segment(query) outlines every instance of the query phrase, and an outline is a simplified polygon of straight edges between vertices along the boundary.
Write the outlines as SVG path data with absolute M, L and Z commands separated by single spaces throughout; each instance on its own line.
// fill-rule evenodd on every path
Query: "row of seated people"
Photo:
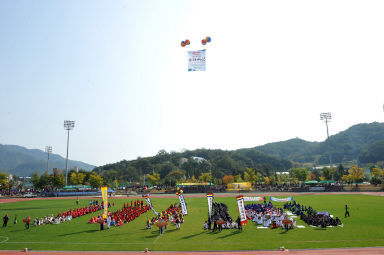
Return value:
M 282 208 L 278 208 L 274 207 L 270 201 L 269 203 L 247 204 L 245 206 L 247 217 L 248 219 L 253 221 L 259 225 L 263 225 L 264 227 L 279 228 L 277 227 L 288 228 L 286 227 L 293 228 L 296 226 L 296 221 L 292 218 L 288 217 L 288 215 L 284 213 Z
M 289 202 L 285 204 L 284 203 L 284 208 L 299 216 L 300 216 L 301 221 L 302 220 L 309 225 L 314 226 L 324 227 L 331 226 L 335 226 L 342 225 L 341 220 L 337 217 L 335 218 L 327 212 L 323 211 L 318 212 L 310 206 L 306 207 L 308 206 L 301 205 L 295 201 L 292 202 Z
M 112 225 L 120 226 L 131 221 L 132 221 L 138 217 L 142 214 L 151 209 L 148 205 L 144 205 L 143 203 L 139 201 L 135 201 L 134 206 L 129 206 L 129 204 L 124 204 L 123 208 L 114 212 L 110 212 L 108 217 L 107 218 L 108 219 L 103 219 L 100 215 L 98 216 L 93 217 L 87 222 L 90 223 L 109 223 Z M 110 222 L 105 222 L 109 220 L 108 218 L 110 218 Z
M 96 212 L 101 210 L 104 209 L 102 202 L 100 205 L 93 205 L 85 207 L 66 211 L 58 214 L 57 217 L 65 216 L 64 217 L 70 216 L 73 218 L 79 217 L 87 214 Z M 109 207 L 111 206 L 109 202 Z
M 294 214 L 300 216 L 306 214 L 304 213 L 311 214 L 315 214 L 318 212 L 310 206 L 301 205 L 295 201 L 291 201 L 293 202 L 288 202 L 284 204 L 284 209 L 287 210 L 291 211 Z
M 319 214 L 311 214 L 305 215 L 305 214 L 300 216 L 301 219 L 309 225 L 314 226 L 316 226 L 324 228 L 330 226 L 337 226 L 342 225 L 341 221 L 338 217 L 334 218 L 327 214 L 317 213 Z
M 82 208 L 72 209 L 69 210 L 64 212 L 58 213 L 56 217 L 54 217 L 52 213 L 50 216 L 45 216 L 40 218 L 40 220 L 37 216 L 33 222 L 34 226 L 38 226 L 50 224 L 58 224 L 62 223 L 66 221 L 69 221 L 75 218 L 91 213 L 101 210 L 102 209 L 103 209 L 102 203 L 101 205 L 97 205 L 93 206 L 93 205 L 86 207 Z
M 238 223 L 234 221 L 230 221 L 232 220 L 225 222 L 219 226 L 217 227 L 224 229 L 238 229 Z M 207 221 L 205 221 L 203 227 L 206 230 L 210 229 L 209 222 Z

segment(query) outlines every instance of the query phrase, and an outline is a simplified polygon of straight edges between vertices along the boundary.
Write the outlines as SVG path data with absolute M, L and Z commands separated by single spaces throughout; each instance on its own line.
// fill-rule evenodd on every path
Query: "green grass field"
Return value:
M 99 224 L 86 224 L 91 216 L 99 213 L 90 214 L 58 225 L 48 225 L 36 227 L 31 224 L 30 230 L 25 230 L 21 219 L 29 215 L 33 218 L 57 213 L 68 209 L 86 206 L 89 200 L 80 200 L 80 204 L 76 207 L 75 200 L 34 200 L 4 204 L 0 204 L 0 216 L 3 217 L 5 213 L 9 214 L 10 220 L 7 228 L 0 228 L 0 250 L 19 250 L 26 248 L 33 250 L 78 250 L 100 251 L 143 250 L 148 247 L 152 250 L 236 250 L 277 249 L 282 245 L 289 249 L 359 247 L 384 246 L 384 197 L 361 195 L 311 195 L 294 197 L 296 201 L 305 205 L 310 205 L 317 210 L 325 210 L 338 217 L 342 220 L 344 227 L 328 228 L 323 229 L 310 227 L 298 219 L 296 224 L 306 226 L 306 229 L 296 229 L 286 232 L 280 229 L 257 229 L 256 224 L 248 220 L 248 225 L 244 227 L 242 232 L 233 229 L 215 233 L 203 230 L 203 224 L 207 217 L 207 198 L 186 198 L 189 215 L 185 217 L 185 222 L 178 231 L 174 225 L 169 225 L 167 231 L 160 237 L 155 226 L 150 230 L 145 229 L 145 221 L 154 215 L 152 211 L 147 212 L 132 222 L 120 227 L 113 227 L 109 230 L 99 231 Z M 152 197 L 152 203 L 157 211 L 165 210 L 171 203 L 179 202 L 176 196 L 168 198 L 160 198 Z M 227 203 L 230 215 L 235 219 L 238 215 L 237 206 L 235 198 L 224 197 L 226 198 L 215 198 L 213 201 Z M 123 203 L 130 199 L 112 199 L 116 204 L 112 211 L 120 209 Z M 344 204 L 349 204 L 351 217 L 344 218 Z M 18 217 L 18 224 L 14 225 L 13 220 L 15 213 Z M 284 203 L 274 203 L 277 207 L 281 207 Z

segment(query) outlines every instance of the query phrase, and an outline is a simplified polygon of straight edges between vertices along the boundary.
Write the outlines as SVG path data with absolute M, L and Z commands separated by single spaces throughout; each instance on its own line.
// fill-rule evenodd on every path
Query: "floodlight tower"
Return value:
M 329 112 L 325 113 L 320 113 L 320 119 L 324 122 L 326 123 L 327 135 L 328 151 L 329 154 L 330 168 L 332 164 L 332 159 L 330 151 L 329 135 L 328 126 L 328 122 L 330 122 L 332 118 L 331 113 Z
M 68 183 L 67 179 L 68 175 L 68 156 L 69 140 L 69 131 L 74 129 L 75 123 L 74 121 L 66 120 L 64 122 L 64 129 L 68 131 L 67 140 L 67 145 L 66 162 L 66 174 L 65 183 L 66 187 Z
M 47 171 L 49 171 L 49 156 L 51 152 L 52 154 L 52 146 L 46 146 L 45 148 L 45 152 L 47 152 L 47 157 L 48 155 L 47 162 Z

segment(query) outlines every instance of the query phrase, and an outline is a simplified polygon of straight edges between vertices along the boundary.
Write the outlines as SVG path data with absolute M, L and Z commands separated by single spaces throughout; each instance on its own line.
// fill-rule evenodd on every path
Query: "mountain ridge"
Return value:
M 37 170 L 40 174 L 47 171 L 47 153 L 41 150 L 37 149 L 29 149 L 25 147 L 17 145 L 8 145 L 0 144 L 0 171 L 4 171 L 10 174 L 14 174 L 20 176 L 29 176 Z M 65 158 L 57 154 L 50 154 L 49 165 L 49 172 L 52 172 L 52 168 L 65 169 Z M 68 169 L 75 167 L 89 171 L 91 171 L 95 166 L 80 161 L 72 160 L 68 160 Z

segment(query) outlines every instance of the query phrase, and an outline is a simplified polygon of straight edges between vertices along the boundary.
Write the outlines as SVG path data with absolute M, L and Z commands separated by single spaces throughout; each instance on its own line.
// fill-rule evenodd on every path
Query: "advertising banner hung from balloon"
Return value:
M 188 51 L 188 71 L 206 71 L 206 50 L 199 50 L 197 51 Z

